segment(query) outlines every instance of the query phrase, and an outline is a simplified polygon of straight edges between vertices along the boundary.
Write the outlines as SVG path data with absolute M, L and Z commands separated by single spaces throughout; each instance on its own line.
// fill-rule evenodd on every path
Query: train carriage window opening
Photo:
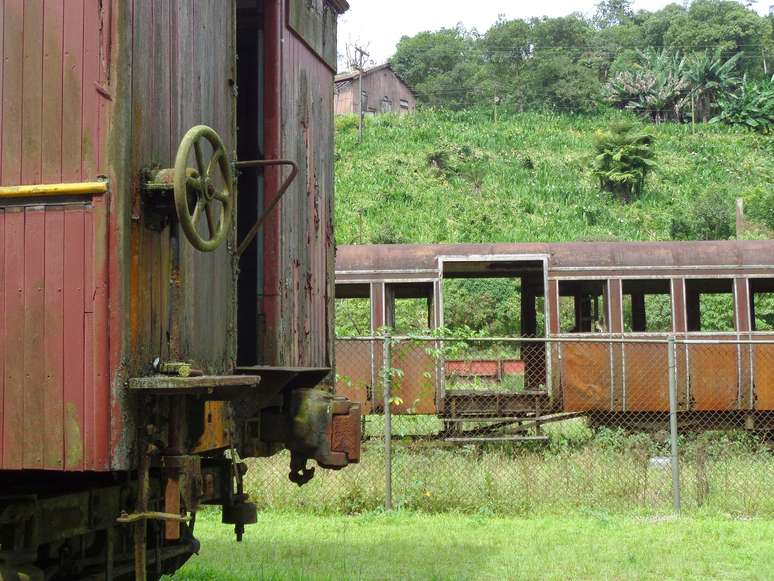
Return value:
M 686 291 L 686 316 L 688 332 L 733 332 L 736 328 L 736 308 L 735 304 L 732 279 L 689 279 L 685 281 Z
M 449 329 L 460 330 L 469 329 L 474 332 L 488 336 L 516 337 L 522 334 L 520 314 L 522 293 L 520 279 L 516 278 L 451 278 L 444 280 L 444 323 Z
M 443 307 L 444 325 L 451 330 L 465 333 L 471 331 L 482 336 L 495 337 L 545 337 L 545 276 L 544 263 L 541 259 L 491 260 L 445 261 L 443 265 Z M 518 378 L 518 389 L 539 389 L 546 384 L 546 348 L 543 343 L 535 342 L 482 342 L 465 348 L 458 355 L 464 359 L 493 359 L 501 360 L 520 359 L 524 365 L 523 375 Z
M 769 332 L 774 331 L 774 279 L 770 278 L 763 278 L 761 279 L 749 279 L 749 286 L 750 303 L 751 315 L 751 330 L 758 332 Z
M 671 285 L 669 280 L 626 280 L 622 281 L 623 309 L 623 315 L 624 333 L 664 333 L 671 332 L 673 328 L 672 317 L 672 308 Z
M 386 288 L 387 294 L 386 307 L 386 323 L 397 335 L 409 335 L 426 334 L 432 327 L 432 319 L 433 305 L 432 301 L 433 287 L 431 283 L 412 284 L 407 283 L 403 284 L 389 284 Z
M 601 280 L 567 280 L 559 281 L 560 333 L 607 333 L 609 329 L 608 316 L 608 288 L 607 281 Z
M 335 328 L 336 336 L 352 337 L 357 336 L 368 336 L 372 334 L 371 323 L 371 300 L 369 284 L 337 284 L 335 290 L 336 297 L 335 302 Z

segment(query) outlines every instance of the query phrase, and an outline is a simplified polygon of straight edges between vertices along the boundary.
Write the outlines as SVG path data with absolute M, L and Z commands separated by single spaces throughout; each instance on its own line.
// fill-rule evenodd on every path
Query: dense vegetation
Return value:
M 774 225 L 774 138 L 717 124 L 651 124 L 630 112 L 614 111 L 592 115 L 526 112 L 502 115 L 495 125 L 491 109 L 458 111 L 424 109 L 411 116 L 382 116 L 369 119 L 363 143 L 358 143 L 355 118 L 339 117 L 337 136 L 337 240 L 339 244 L 617 240 L 723 239 L 734 237 L 734 198 L 745 198 L 749 221 L 760 225 L 747 230 L 747 237 L 765 237 Z M 623 122 L 652 135 L 656 163 L 641 194 L 628 204 L 601 189 L 593 170 L 595 134 Z M 481 284 L 475 296 L 464 292 L 447 304 L 447 321 L 497 334 L 517 328 L 513 281 Z M 339 329 L 355 335 L 367 312 L 365 305 L 351 305 L 339 313 Z M 472 309 L 471 305 L 498 305 L 497 309 Z M 420 325 L 422 306 L 411 311 Z
M 559 18 L 535 18 L 528 20 L 501 20 L 485 33 L 460 26 L 403 38 L 390 62 L 395 70 L 415 89 L 422 104 L 454 108 L 497 104 L 507 110 L 546 109 L 591 112 L 608 103 L 641 110 L 655 120 L 673 119 L 706 121 L 719 113 L 727 95 L 756 93 L 771 76 L 774 53 L 774 16 L 763 17 L 739 2 L 728 0 L 696 0 L 687 6 L 671 4 L 656 12 L 632 11 L 631 0 L 603 0 L 591 19 L 577 13 Z M 767 120 L 774 120 L 769 109 Z

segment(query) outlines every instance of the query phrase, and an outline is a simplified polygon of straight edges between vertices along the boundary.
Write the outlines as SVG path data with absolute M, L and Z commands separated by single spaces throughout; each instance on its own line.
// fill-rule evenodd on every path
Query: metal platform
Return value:
M 243 396 L 246 392 L 257 390 L 262 381 L 262 377 L 255 375 L 209 376 L 182 377 L 167 375 L 156 375 L 147 377 L 129 379 L 129 388 L 133 391 L 150 395 L 165 396 L 195 396 L 206 400 L 219 401 L 232 400 Z
M 522 416 L 528 413 L 540 414 L 551 410 L 551 399 L 546 391 L 527 391 L 517 392 L 495 391 L 457 390 L 448 390 L 445 394 L 443 401 L 441 419 L 488 418 L 510 418 Z

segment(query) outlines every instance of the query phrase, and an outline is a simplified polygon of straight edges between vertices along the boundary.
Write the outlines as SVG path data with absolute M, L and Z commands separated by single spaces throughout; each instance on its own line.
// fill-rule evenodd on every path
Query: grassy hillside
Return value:
M 339 244 L 380 243 L 501 242 L 595 240 L 665 240 L 674 237 L 726 237 L 732 234 L 735 197 L 747 199 L 754 218 L 765 219 L 774 179 L 774 139 L 718 125 L 665 124 L 647 125 L 627 114 L 614 112 L 595 117 L 530 113 L 507 116 L 494 125 L 491 111 L 423 111 L 408 117 L 383 116 L 369 119 L 364 143 L 358 143 L 356 117 L 343 117 L 337 123 L 337 238 Z M 624 120 L 635 122 L 655 135 L 659 168 L 649 178 L 642 198 L 626 206 L 600 190 L 589 169 L 594 131 Z

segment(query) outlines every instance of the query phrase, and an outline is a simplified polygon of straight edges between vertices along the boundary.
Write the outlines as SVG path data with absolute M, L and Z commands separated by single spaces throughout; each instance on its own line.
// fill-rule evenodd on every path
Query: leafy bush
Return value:
M 607 101 L 618 107 L 631 109 L 655 122 L 666 121 L 683 121 L 688 117 L 706 122 L 718 108 L 718 102 L 734 91 L 739 84 L 739 79 L 736 74 L 736 67 L 742 53 L 738 53 L 729 58 L 724 58 L 719 50 L 699 52 L 686 57 L 678 51 L 666 49 L 658 50 L 648 49 L 639 52 L 637 62 L 613 75 L 607 84 Z
M 674 51 L 649 49 L 638 53 L 638 61 L 628 69 L 619 72 L 610 79 L 607 86 L 607 100 L 615 106 L 632 110 L 656 122 L 671 120 L 680 121 L 683 117 L 683 111 L 688 101 L 689 88 L 686 76 L 686 62 L 679 52 Z
M 733 201 L 725 196 L 713 191 L 708 191 L 697 198 L 693 206 L 673 217 L 671 225 L 671 238 L 677 240 L 726 240 L 732 238 L 735 233 L 735 211 Z
M 711 122 L 720 122 L 732 125 L 738 125 L 762 133 L 771 133 L 774 129 L 774 76 L 770 81 L 763 83 L 744 82 L 736 92 L 725 94 L 718 101 L 720 112 Z
M 652 134 L 636 132 L 631 124 L 616 124 L 606 131 L 600 131 L 596 133 L 594 145 L 596 152 L 596 156 L 593 161 L 592 173 L 599 181 L 601 188 L 619 197 L 625 202 L 630 202 L 633 196 L 639 196 L 642 192 L 647 175 L 656 165 L 654 144 L 655 138 Z

